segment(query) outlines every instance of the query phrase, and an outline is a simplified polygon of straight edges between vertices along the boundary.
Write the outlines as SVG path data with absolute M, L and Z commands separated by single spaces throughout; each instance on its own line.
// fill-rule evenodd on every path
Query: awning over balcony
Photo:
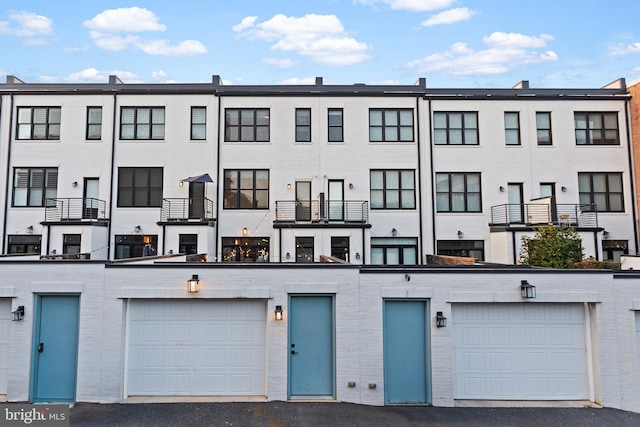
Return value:
M 190 177 L 180 180 L 183 182 L 189 182 L 206 183 L 213 182 L 212 177 L 211 179 L 210 175 L 205 173 L 205 174 Z

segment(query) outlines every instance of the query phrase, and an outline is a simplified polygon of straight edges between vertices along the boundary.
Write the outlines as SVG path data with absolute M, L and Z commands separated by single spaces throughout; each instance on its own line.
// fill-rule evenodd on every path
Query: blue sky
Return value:
M 633 0 L 607 2 L 592 0 L 545 0 L 525 1 L 503 0 L 272 0 L 199 1 L 153 0 L 101 1 L 3 0 L 0 4 L 0 77 L 11 73 L 28 82 L 106 82 L 109 74 L 116 74 L 125 82 L 210 82 L 212 74 L 219 74 L 226 84 L 275 84 L 312 83 L 320 75 L 326 84 L 412 84 L 420 77 L 426 77 L 428 87 L 511 87 L 521 80 L 529 80 L 532 87 L 596 88 L 624 76 L 629 84 L 640 78 L 640 2 Z

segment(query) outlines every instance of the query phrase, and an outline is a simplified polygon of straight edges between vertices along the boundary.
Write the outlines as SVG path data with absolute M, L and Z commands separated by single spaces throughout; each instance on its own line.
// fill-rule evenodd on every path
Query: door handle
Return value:
M 44 350 L 44 345 L 43 343 L 39 343 L 38 346 L 38 353 L 42 353 Z
M 292 355 L 298 354 L 299 353 L 293 350 L 291 352 Z

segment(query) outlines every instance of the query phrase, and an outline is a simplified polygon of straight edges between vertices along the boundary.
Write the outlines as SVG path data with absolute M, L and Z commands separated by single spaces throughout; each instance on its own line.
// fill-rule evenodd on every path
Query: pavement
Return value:
M 385 426 L 404 427 L 421 426 L 440 427 L 530 427 L 640 427 L 640 413 L 607 408 L 489 408 L 485 407 L 445 408 L 425 406 L 391 406 L 381 407 L 331 402 L 293 402 L 273 401 L 268 402 L 220 403 L 170 403 L 114 404 L 77 403 L 70 409 L 71 426 L 160 426 L 183 427 L 227 426 L 304 427 L 340 426 L 358 427 Z

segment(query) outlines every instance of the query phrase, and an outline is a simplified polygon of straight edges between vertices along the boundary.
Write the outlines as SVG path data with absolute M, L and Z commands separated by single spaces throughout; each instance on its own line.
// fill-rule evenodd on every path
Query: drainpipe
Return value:
M 422 123 L 420 112 L 420 97 L 416 97 L 417 130 L 417 152 L 418 174 L 418 187 L 419 191 L 417 192 L 418 200 L 419 224 L 419 241 L 418 264 L 422 266 L 423 262 L 422 255 L 424 251 L 423 236 L 423 218 L 424 212 L 422 208 L 422 177 L 421 140 L 420 123 Z
M 435 191 L 435 172 L 434 168 L 433 139 L 433 132 L 432 119 L 433 115 L 432 106 L 432 101 L 430 98 L 428 101 L 429 123 L 429 143 L 430 165 L 430 174 L 432 181 L 431 186 L 431 197 L 432 237 L 433 249 L 434 255 L 437 254 L 437 247 L 436 224 L 436 209 L 435 202 L 436 198 Z
M 221 131 L 221 123 L 224 123 L 221 110 L 221 96 L 217 93 L 213 96 L 218 96 L 218 125 L 216 126 L 217 132 L 217 157 L 216 174 L 217 178 L 216 189 L 216 215 L 215 238 L 215 262 L 221 262 L 221 245 L 219 241 L 219 216 L 221 200 L 220 182 L 224 182 L 224 178 L 221 174 L 220 168 L 221 160 L 221 141 L 220 137 Z
M 112 136 L 111 147 L 112 151 L 111 156 L 111 173 L 109 183 L 109 216 L 108 227 L 107 258 L 110 260 L 116 256 L 111 254 L 111 243 L 112 233 L 111 235 L 113 216 L 113 207 L 114 203 L 113 190 L 114 185 L 113 183 L 115 175 L 115 159 L 116 137 L 117 94 L 114 89 L 113 95 L 112 122 Z
M 9 185 L 11 175 L 10 174 L 12 138 L 13 120 L 14 95 L 12 92 L 10 96 L 9 115 L 9 122 L 8 124 L 9 128 L 7 146 L 7 160 L 6 175 L 5 186 L 6 202 L 4 208 L 4 212 L 2 236 L 2 254 L 6 254 L 6 248 L 7 232 L 6 232 L 8 217 L 11 195 Z M 1 101 L 0 106 L 3 105 Z

